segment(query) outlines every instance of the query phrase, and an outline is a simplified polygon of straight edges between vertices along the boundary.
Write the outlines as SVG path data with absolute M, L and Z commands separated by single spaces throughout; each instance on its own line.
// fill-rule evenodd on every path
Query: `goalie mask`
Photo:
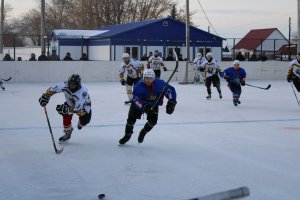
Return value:
M 70 91 L 74 93 L 75 92 L 80 89 L 81 89 L 81 78 L 78 74 L 74 74 L 70 76 L 68 80 L 68 87 Z

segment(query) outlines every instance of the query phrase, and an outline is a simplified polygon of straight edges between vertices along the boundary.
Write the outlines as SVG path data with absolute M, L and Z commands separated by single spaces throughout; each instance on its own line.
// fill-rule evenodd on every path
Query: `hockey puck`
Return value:
M 105 194 L 99 194 L 98 197 L 98 199 L 102 199 L 105 198 Z

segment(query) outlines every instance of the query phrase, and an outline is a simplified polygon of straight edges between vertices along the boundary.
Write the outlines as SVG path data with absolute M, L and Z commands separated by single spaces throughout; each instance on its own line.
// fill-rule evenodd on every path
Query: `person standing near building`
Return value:
M 60 61 L 60 59 L 58 55 L 57 56 L 57 51 L 56 50 L 52 50 L 52 54 L 50 55 L 48 60 L 55 61 Z
M 77 114 L 79 116 L 79 120 L 77 126 L 78 129 L 80 130 L 90 122 L 92 113 L 91 108 L 91 101 L 90 96 L 86 87 L 81 84 L 81 77 L 77 74 L 72 74 L 68 79 L 68 81 L 64 82 L 58 83 L 51 87 L 39 98 L 39 102 L 42 107 L 45 107 L 49 101 L 51 96 L 58 93 L 64 93 L 66 100 L 64 104 L 60 104 L 56 106 L 57 112 L 63 117 L 64 135 L 58 139 L 61 143 L 66 142 L 70 139 L 73 131 L 72 120 L 73 114 Z
M 153 69 L 155 73 L 156 77 L 156 78 L 160 78 L 161 72 L 161 66 L 165 72 L 166 70 L 167 72 L 167 69 L 164 64 L 163 61 L 162 57 L 159 56 L 159 54 L 158 50 L 155 50 L 154 55 L 150 57 L 149 58 L 147 64 L 147 68 L 149 69 Z
M 126 89 L 128 97 L 128 101 L 125 101 L 125 104 L 131 103 L 132 101 L 132 93 L 133 85 L 134 85 L 139 81 L 142 76 L 142 73 L 144 69 L 144 66 L 142 62 L 138 60 L 131 58 L 130 57 L 128 53 L 123 53 L 122 57 L 123 61 L 119 70 L 119 76 L 121 85 L 126 86 Z M 126 74 L 126 80 L 125 77 L 125 72 Z
M 42 51 L 40 56 L 38 57 L 38 61 L 48 61 L 48 57 L 46 56 L 46 52 L 44 51 Z
M 130 140 L 137 119 L 141 119 L 142 114 L 145 113 L 147 116 L 147 122 L 141 130 L 138 137 L 138 142 L 142 143 L 146 134 L 157 124 L 159 108 L 158 107 L 163 105 L 163 99 L 165 96 L 168 100 L 166 107 L 166 113 L 171 115 L 174 111 L 175 107 L 177 103 L 176 98 L 176 93 L 175 88 L 168 84 L 164 81 L 160 79 L 155 78 L 155 74 L 153 69 L 146 69 L 143 74 L 143 78 L 135 86 L 133 92 L 133 102 L 130 107 L 129 111 L 126 125 L 125 130 L 125 135 L 119 140 L 119 144 L 122 145 L 126 143 Z
M 241 104 L 240 97 L 242 91 L 241 86 L 245 86 L 246 72 L 243 68 L 240 67 L 240 62 L 239 60 L 235 60 L 233 63 L 233 66 L 226 69 L 221 74 L 222 77 L 227 81 L 228 85 L 229 88 L 232 93 L 233 97 L 233 102 L 234 106 L 237 106 L 239 104 Z
M 206 54 L 206 59 L 201 65 L 199 69 L 200 71 L 205 73 L 205 85 L 207 88 L 207 90 L 208 96 L 205 98 L 210 99 L 211 99 L 211 85 L 213 82 L 213 86 L 216 87 L 217 90 L 219 94 L 219 97 L 221 100 L 222 96 L 220 85 L 220 81 L 219 74 L 221 71 L 220 67 L 217 61 L 213 57 L 212 52 L 211 54 L 210 52 Z
M 289 64 L 288 72 L 287 77 L 287 81 L 291 83 L 292 82 L 299 93 L 300 91 L 300 52 L 299 52 L 296 57 L 296 59 L 292 60 Z

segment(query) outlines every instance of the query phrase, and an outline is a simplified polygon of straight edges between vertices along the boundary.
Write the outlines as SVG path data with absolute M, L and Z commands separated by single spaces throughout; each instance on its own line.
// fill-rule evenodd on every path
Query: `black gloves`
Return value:
M 230 82 L 231 78 L 229 76 L 225 76 L 224 79 L 228 82 Z
M 50 99 L 50 97 L 44 94 L 39 98 L 39 102 L 42 107 L 45 107 L 48 103 Z
M 176 100 L 170 100 L 167 102 L 166 109 L 166 113 L 168 114 L 172 114 L 174 111 L 175 107 L 177 103 Z
M 200 72 L 204 72 L 205 70 L 205 68 L 201 68 L 200 66 L 199 70 Z
M 57 105 L 56 108 L 57 112 L 62 115 L 64 115 L 68 114 L 68 105 L 67 104 L 63 104 L 61 105 Z
M 245 86 L 246 82 L 245 84 L 245 80 L 241 80 L 240 83 L 242 86 Z
M 167 71 L 167 68 L 165 67 L 162 68 L 164 69 L 162 70 Z
M 288 82 L 292 82 L 293 78 L 292 79 L 292 75 L 287 75 L 287 80 Z
M 126 85 L 126 81 L 124 79 L 120 79 L 121 85 Z

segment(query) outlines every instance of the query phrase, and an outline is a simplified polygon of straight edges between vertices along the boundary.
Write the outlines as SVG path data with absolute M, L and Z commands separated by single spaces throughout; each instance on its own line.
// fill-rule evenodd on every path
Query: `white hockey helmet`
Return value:
M 123 53 L 122 55 L 122 59 L 127 58 L 129 58 L 130 57 L 128 53 Z
M 199 53 L 197 53 L 197 57 L 200 58 L 202 57 L 202 55 L 199 51 Z
M 237 65 L 239 66 L 240 65 L 240 61 L 238 60 L 234 60 L 233 63 L 234 66 Z
M 208 52 L 206 55 L 207 58 L 212 58 L 213 56 L 211 52 Z
M 155 74 L 153 69 L 146 69 L 143 73 L 143 78 L 145 78 L 146 77 L 155 79 Z

